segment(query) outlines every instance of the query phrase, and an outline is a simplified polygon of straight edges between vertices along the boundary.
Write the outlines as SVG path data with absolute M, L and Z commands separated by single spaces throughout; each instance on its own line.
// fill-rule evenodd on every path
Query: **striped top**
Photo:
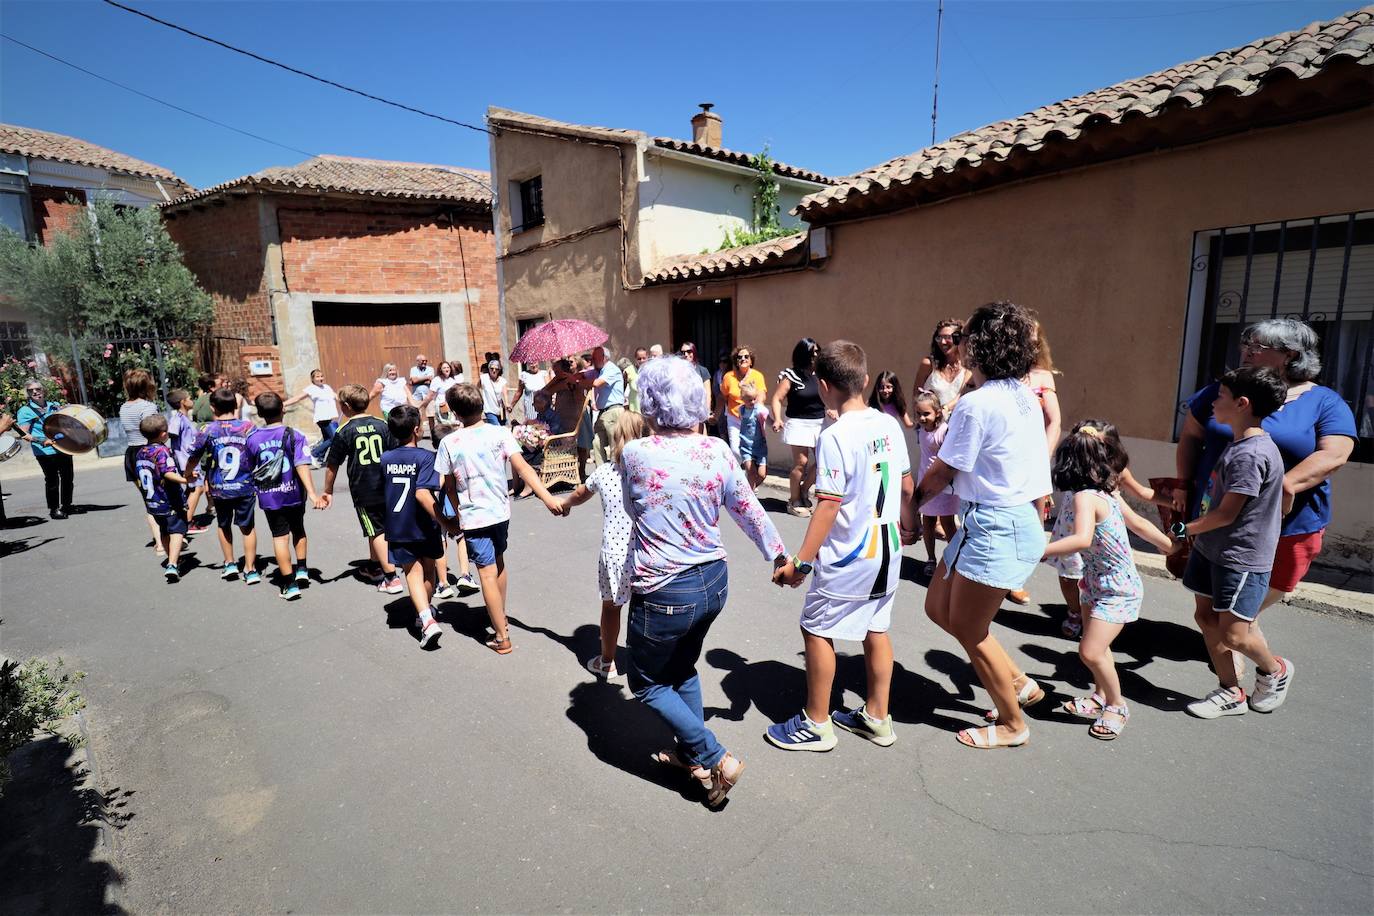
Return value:
M 129 446 L 143 446 L 149 443 L 140 430 L 139 425 L 142 419 L 148 416 L 159 412 L 156 405 L 147 399 L 137 399 L 128 401 L 121 405 L 119 412 L 119 421 L 124 432 Z

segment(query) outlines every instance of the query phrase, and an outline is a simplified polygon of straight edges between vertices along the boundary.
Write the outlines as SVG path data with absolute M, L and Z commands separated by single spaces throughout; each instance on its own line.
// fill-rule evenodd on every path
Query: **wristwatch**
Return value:
M 809 562 L 802 562 L 797 555 L 793 555 L 790 560 L 796 570 L 804 576 L 810 575 L 814 568 L 813 564 Z
M 1182 522 L 1175 522 L 1170 529 L 1170 533 L 1174 539 L 1179 541 L 1186 540 L 1187 536 L 1186 524 Z

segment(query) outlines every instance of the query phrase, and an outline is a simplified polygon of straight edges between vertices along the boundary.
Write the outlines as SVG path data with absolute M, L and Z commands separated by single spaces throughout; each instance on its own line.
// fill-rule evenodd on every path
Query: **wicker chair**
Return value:
M 546 488 L 558 483 L 566 483 L 576 487 L 580 482 L 578 472 L 577 431 L 549 437 L 544 445 L 542 465 L 540 469 L 541 480 Z

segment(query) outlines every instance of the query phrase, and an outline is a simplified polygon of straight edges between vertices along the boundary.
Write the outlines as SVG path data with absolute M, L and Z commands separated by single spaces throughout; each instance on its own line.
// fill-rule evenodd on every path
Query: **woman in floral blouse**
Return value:
M 656 761 L 688 769 L 707 791 L 707 804 L 717 807 L 742 775 L 744 764 L 728 752 L 705 725 L 699 680 L 695 667 L 709 629 L 726 604 L 728 572 L 718 523 L 722 505 L 775 567 L 785 563 L 785 545 L 753 493 L 747 479 L 726 443 L 694 432 L 710 413 L 695 367 L 681 359 L 660 359 L 647 362 L 639 375 L 640 405 L 653 435 L 626 444 L 622 457 L 625 493 L 632 522 L 632 591 L 627 638 L 630 660 L 628 679 L 635 696 L 663 717 L 676 736 L 676 747 L 655 754 Z

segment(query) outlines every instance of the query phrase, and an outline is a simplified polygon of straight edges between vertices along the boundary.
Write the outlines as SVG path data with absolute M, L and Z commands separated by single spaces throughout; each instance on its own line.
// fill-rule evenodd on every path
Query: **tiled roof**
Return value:
M 488 110 L 488 123 L 496 127 L 507 126 L 542 132 L 612 143 L 628 143 L 651 142 L 655 146 L 718 161 L 747 166 L 752 162 L 752 154 L 700 145 L 694 142 L 664 137 L 649 138 L 646 133 L 635 130 L 579 125 L 491 106 Z M 774 168 L 777 175 L 831 185 L 835 179 L 813 171 L 775 161 Z
M 1156 118 L 1176 110 L 1197 109 L 1221 97 L 1245 97 L 1263 91 L 1276 79 L 1309 79 L 1337 61 L 1366 67 L 1374 63 L 1374 9 L 1374 5 L 1291 32 L 1286 32 L 1037 109 L 1019 117 L 960 134 L 944 142 L 875 166 L 803 199 L 794 212 L 815 223 L 914 203 L 916 186 L 1008 160 L 1033 156 L 1053 141 L 1056 147 L 1141 118 Z
M 743 166 L 752 166 L 752 154 L 700 145 L 694 142 L 662 137 L 657 137 L 652 140 L 656 146 Z M 781 176 L 826 184 L 836 184 L 837 179 L 809 170 L 779 162 L 773 162 L 773 168 L 775 173 Z
M 322 154 L 293 166 L 270 168 L 180 197 L 166 204 L 163 208 L 173 208 L 236 191 L 265 190 L 348 193 L 394 199 L 453 201 L 486 208 L 491 206 L 490 175 L 485 171 L 440 165 L 357 158 Z
M 167 189 L 174 192 L 191 186 L 169 170 L 78 138 L 16 125 L 0 124 L 0 152 L 22 155 L 33 159 L 46 159 L 104 169 L 171 183 L 177 186 Z
M 784 266 L 798 260 L 804 252 L 807 232 L 801 231 L 793 234 L 750 245 L 697 255 L 676 256 L 664 259 L 652 267 L 645 275 L 645 283 L 650 284 L 676 282 L 701 278 L 731 275 L 763 268 Z

